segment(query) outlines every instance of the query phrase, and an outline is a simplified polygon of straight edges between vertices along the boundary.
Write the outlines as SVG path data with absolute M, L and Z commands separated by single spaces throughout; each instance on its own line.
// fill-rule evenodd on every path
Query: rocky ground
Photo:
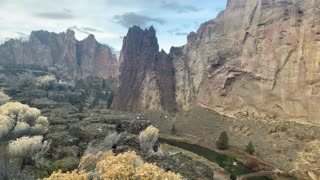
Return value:
M 2 90 L 12 97 L 11 101 L 18 101 L 28 104 L 41 110 L 42 114 L 47 117 L 50 123 L 49 130 L 44 136 L 46 140 L 52 140 L 51 147 L 46 156 L 42 167 L 37 167 L 31 163 L 25 164 L 21 172 L 24 179 L 28 179 L 40 178 L 49 176 L 52 172 L 60 169 L 63 171 L 70 171 L 78 168 L 80 160 L 85 151 L 90 151 L 105 146 L 107 136 L 113 134 L 119 134 L 120 138 L 115 143 L 113 149 L 115 153 L 120 153 L 132 150 L 141 155 L 138 135 L 141 130 L 143 130 L 150 125 L 150 121 L 145 119 L 143 116 L 114 111 L 106 109 L 104 100 L 97 102 L 93 107 L 92 102 L 96 98 L 84 95 L 93 89 L 85 89 L 80 87 L 71 89 L 44 89 L 40 88 L 35 85 L 31 86 L 26 83 L 32 83 L 34 77 L 46 75 L 49 72 L 37 68 L 32 69 L 17 67 L 19 68 L 4 69 L 0 70 L 0 74 L 3 80 L 0 84 Z M 188 179 L 213 179 L 213 170 L 204 163 L 194 160 L 188 156 L 180 153 L 170 154 L 163 151 L 161 153 L 145 158 L 145 162 L 151 162 L 168 171 L 179 173 L 184 177 Z M 28 74 L 32 74 L 31 79 L 24 79 L 19 75 L 26 72 L 27 69 Z M 158 149 L 158 142 L 154 150 Z M 20 84 L 21 82 L 26 84 Z

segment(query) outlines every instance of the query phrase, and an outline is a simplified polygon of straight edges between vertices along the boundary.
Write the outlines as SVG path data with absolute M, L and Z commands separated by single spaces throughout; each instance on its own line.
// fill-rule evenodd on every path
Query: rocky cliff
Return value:
M 232 144 L 240 149 L 251 140 L 256 146 L 260 158 L 282 169 L 292 173 L 303 172 L 304 176 L 309 172 L 319 172 L 319 141 L 318 132 L 320 123 L 318 106 L 320 102 L 320 2 L 315 0 L 228 0 L 226 9 L 218 15 L 215 19 L 202 24 L 198 30 L 189 34 L 187 38 L 187 44 L 181 47 L 171 49 L 169 54 L 159 53 L 153 29 L 144 31 L 135 27 L 131 28 L 124 42 L 121 57 L 119 92 L 115 102 L 115 108 L 133 111 L 156 110 L 165 110 L 170 106 L 179 112 L 170 121 L 166 113 L 159 115 L 159 122 L 162 132 L 170 129 L 173 122 L 183 138 L 198 138 L 202 145 L 211 146 L 221 131 L 225 131 L 230 135 Z M 219 122 L 216 117 L 208 118 L 202 116 L 203 110 L 199 114 L 195 104 L 234 118 L 229 122 L 222 116 Z M 156 63 L 159 57 L 163 57 L 161 63 Z M 165 105 L 162 100 L 167 101 Z
M 160 93 L 170 88 L 175 95 L 169 99 L 175 101 L 178 109 L 189 109 L 192 104 L 198 103 L 222 113 L 237 117 L 243 117 L 271 119 L 277 118 L 297 121 L 305 123 L 320 124 L 318 118 L 320 114 L 317 106 L 320 102 L 320 69 L 320 55 L 318 49 L 320 45 L 319 5 L 319 1 L 287 0 L 229 0 L 225 11 L 221 12 L 216 18 L 201 25 L 197 32 L 193 32 L 188 35 L 188 43 L 180 48 L 172 48 L 170 54 L 162 57 L 168 58 L 167 65 L 155 63 L 159 53 L 153 30 L 137 33 L 133 36 L 133 31 L 138 31 L 136 27 L 132 28 L 124 42 L 124 47 L 122 51 L 122 63 L 120 81 L 120 92 L 122 86 L 126 84 L 123 102 L 136 103 L 135 107 L 158 110 L 169 106 L 160 102 Z M 161 65 L 168 71 L 174 70 L 173 81 L 159 80 L 164 73 L 157 74 L 155 68 L 162 69 Z M 166 86 L 161 91 L 157 82 Z M 151 96 L 141 96 L 147 92 Z M 175 83 L 173 88 L 170 83 Z M 170 86 L 165 85 L 169 81 Z M 141 99 L 138 103 L 136 98 Z
M 0 64 L 4 65 L 11 64 L 11 65 L 18 64 L 33 65 L 51 67 L 55 67 L 62 72 L 66 78 L 75 79 L 83 79 L 89 76 L 97 76 L 102 78 L 106 78 L 116 76 L 118 71 L 118 63 L 116 59 L 113 55 L 109 47 L 98 43 L 95 39 L 93 35 L 89 35 L 86 39 L 79 41 L 76 40 L 74 31 L 68 29 L 67 32 L 58 34 L 45 31 L 38 31 L 32 32 L 28 41 L 24 42 L 17 40 L 9 40 L 0 46 Z
M 172 58 L 164 52 L 159 52 L 159 47 L 154 28 L 150 27 L 149 29 L 143 30 L 136 26 L 130 28 L 126 37 L 124 37 L 122 50 L 120 57 L 120 68 L 119 85 L 114 102 L 114 107 L 117 109 L 129 111 L 154 110 L 166 110 L 170 112 L 175 111 L 175 95 L 174 70 Z
M 185 61 L 191 72 L 192 86 L 198 102 L 223 113 L 238 116 L 249 116 L 253 118 L 272 117 L 316 124 L 320 124 L 318 118 L 320 114 L 316 105 L 320 103 L 319 84 L 319 70 L 320 58 L 318 49 L 320 45 L 319 40 L 320 36 L 319 15 L 319 1 L 287 0 L 229 0 L 226 10 L 218 15 L 216 19 L 203 24 L 196 33 L 191 33 L 188 37 L 188 44 L 183 47 L 183 55 L 186 56 Z

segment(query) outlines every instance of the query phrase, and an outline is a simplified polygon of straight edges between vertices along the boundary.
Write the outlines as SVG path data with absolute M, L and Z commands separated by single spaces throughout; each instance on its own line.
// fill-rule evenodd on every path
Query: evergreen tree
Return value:
M 176 134 L 176 129 L 175 125 L 172 125 L 171 130 L 171 134 Z
M 217 141 L 216 140 L 216 145 L 219 150 L 225 150 L 229 148 L 228 139 L 229 141 L 227 133 L 224 131 L 222 132 L 221 133 Z
M 114 92 L 112 91 L 108 91 L 111 93 L 108 93 L 107 102 L 107 109 L 110 109 L 113 101 L 114 96 Z
M 97 95 L 92 103 L 92 107 L 97 107 L 95 106 L 99 105 L 99 99 Z
M 255 151 L 254 147 L 252 142 L 250 141 L 246 147 L 246 152 L 247 152 L 251 155 L 253 155 Z

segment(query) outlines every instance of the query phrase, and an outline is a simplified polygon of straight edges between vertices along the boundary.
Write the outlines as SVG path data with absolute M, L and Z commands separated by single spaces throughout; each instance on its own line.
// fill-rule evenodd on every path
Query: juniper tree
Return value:
M 249 145 L 246 145 L 246 150 L 245 148 L 246 152 L 247 152 L 251 155 L 253 155 L 255 151 L 253 143 L 251 141 L 247 144 Z
M 217 141 L 216 140 L 216 145 L 219 150 L 225 150 L 229 148 L 229 144 L 228 141 L 229 141 L 227 133 L 225 131 L 221 132 L 221 133 Z

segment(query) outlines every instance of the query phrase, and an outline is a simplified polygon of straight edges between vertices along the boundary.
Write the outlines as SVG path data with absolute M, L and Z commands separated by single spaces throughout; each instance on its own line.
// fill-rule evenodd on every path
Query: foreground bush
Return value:
M 23 137 L 9 143 L 9 151 L 10 155 L 18 157 L 19 156 L 23 157 L 28 156 L 32 156 L 36 153 L 40 151 L 42 147 L 42 143 L 43 137 L 41 136 L 36 136 L 32 137 Z
M 143 162 L 142 158 L 138 156 L 135 152 L 127 152 L 116 156 L 110 152 L 104 153 L 104 157 L 97 163 L 95 171 L 86 173 L 82 171 L 78 172 L 76 171 L 64 173 L 61 173 L 61 171 L 55 172 L 48 178 L 44 179 L 47 180 L 72 179 L 77 180 L 85 180 L 93 178 L 100 179 L 120 179 L 143 180 L 160 180 L 164 179 L 171 180 L 178 180 L 182 179 L 181 175 L 170 172 L 166 172 L 160 168 L 155 165 Z M 88 156 L 89 155 L 85 156 L 85 160 L 86 160 Z
M 46 163 L 43 157 L 50 147 L 50 142 L 44 141 L 43 143 L 43 136 L 38 136 L 45 133 L 48 129 L 49 124 L 47 118 L 40 115 L 42 113 L 38 109 L 29 107 L 28 105 L 25 105 L 18 102 L 9 102 L 5 104 L 0 106 L 0 162 L 1 164 L 0 179 L 16 179 L 17 174 L 19 174 L 20 168 L 27 164 L 26 162 L 34 162 L 37 167 L 40 167 L 46 164 Z
M 88 174 L 82 171 L 80 172 L 75 171 L 71 172 L 63 173 L 61 171 L 55 172 L 49 177 L 44 179 L 47 180 L 89 180 Z
M 45 133 L 48 129 L 49 123 L 46 117 L 40 115 L 41 113 L 39 109 L 29 107 L 28 105 L 25 105 L 18 102 L 10 102 L 0 106 L 0 140 L 10 140 L 25 136 L 41 135 Z
M 153 153 L 153 148 L 158 139 L 158 135 L 159 131 L 158 129 L 151 125 L 152 126 L 150 126 L 139 134 L 140 148 L 141 146 L 142 151 L 144 154 L 148 154 Z
M 13 141 L 10 141 L 8 146 L 9 154 L 13 157 L 18 158 L 22 161 L 29 159 L 34 161 L 38 167 L 39 167 L 44 164 L 40 164 L 43 162 L 42 159 L 45 154 L 49 149 L 50 147 L 51 141 L 43 141 L 43 136 L 35 136 L 31 137 L 25 137 L 19 138 Z

